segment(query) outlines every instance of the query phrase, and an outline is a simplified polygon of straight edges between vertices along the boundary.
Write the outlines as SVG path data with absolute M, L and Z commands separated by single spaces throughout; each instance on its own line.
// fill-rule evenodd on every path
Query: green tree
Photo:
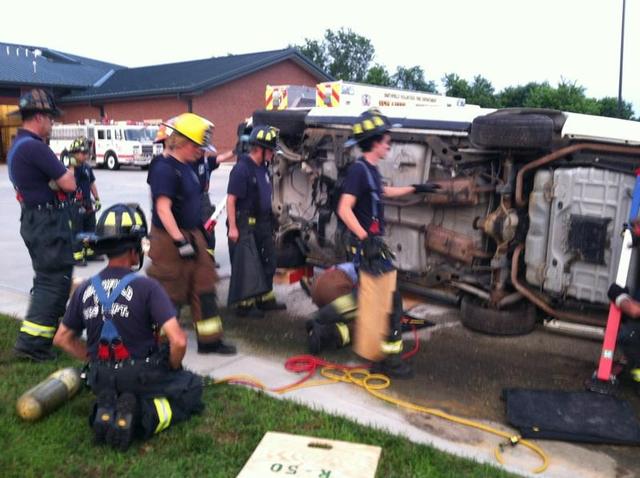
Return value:
M 619 111 L 617 98 L 613 97 L 605 97 L 598 100 L 599 110 L 599 114 L 602 116 L 632 120 L 634 113 L 632 104 L 623 100 L 622 105 L 622 112 Z
M 392 86 L 392 81 L 390 75 L 385 66 L 378 64 L 376 64 L 368 70 L 365 82 L 369 84 L 384 86 Z
M 470 87 L 467 81 L 461 78 L 455 73 L 447 73 L 441 80 L 445 88 L 445 95 L 449 96 L 458 97 L 467 99 L 470 94 Z
M 449 96 L 466 98 L 466 104 L 471 104 L 478 105 L 482 107 L 496 107 L 498 103 L 494 93 L 494 88 L 488 80 L 480 75 L 475 76 L 471 85 L 467 80 L 460 78 L 456 73 L 448 73 L 442 78 L 442 82 L 445 88 L 445 94 Z
M 368 70 L 375 53 L 374 47 L 369 39 L 355 33 L 350 29 L 341 28 L 336 33 L 329 29 L 325 31 L 325 41 L 328 55 L 331 60 L 329 67 L 330 74 L 338 79 L 350 81 L 363 81 L 366 76 Z
M 327 54 L 325 50 L 324 45 L 316 40 L 305 39 L 305 44 L 298 46 L 292 46 L 298 49 L 301 53 L 323 70 L 328 70 L 328 59 Z
M 474 104 L 484 107 L 497 107 L 497 100 L 494 94 L 494 87 L 488 80 L 480 75 L 476 75 L 470 87 L 469 97 L 467 99 L 467 103 Z
M 303 45 L 295 46 L 299 51 L 320 67 L 338 80 L 355 81 L 364 81 L 375 54 L 374 48 L 370 40 L 348 29 L 341 28 L 337 32 L 327 28 L 322 41 L 306 39 Z
M 398 66 L 395 73 L 391 78 L 392 83 L 395 87 L 416 91 L 420 91 L 432 93 L 438 93 L 434 81 L 426 81 L 424 70 L 418 65 L 411 67 Z
M 587 98 L 585 94 L 585 88 L 567 80 L 562 79 L 557 88 L 551 87 L 547 81 L 532 90 L 524 106 L 528 107 L 549 108 L 571 112 L 598 115 L 600 111 L 598 101 L 592 98 Z
M 532 90 L 540 85 L 534 82 L 530 82 L 523 86 L 519 85 L 514 87 L 507 87 L 497 94 L 497 102 L 499 106 L 504 108 L 511 107 L 524 107 L 527 103 L 528 98 Z

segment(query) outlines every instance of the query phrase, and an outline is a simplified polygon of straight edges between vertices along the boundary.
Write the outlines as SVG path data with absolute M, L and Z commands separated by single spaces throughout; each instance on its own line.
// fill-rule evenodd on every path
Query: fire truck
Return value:
M 49 144 L 51 148 L 64 164 L 68 166 L 70 157 L 69 148 L 73 140 L 80 136 L 85 136 L 91 141 L 93 146 L 90 160 L 98 167 L 105 167 L 111 170 L 118 170 L 122 164 L 138 166 L 146 169 L 154 155 L 161 153 L 161 145 L 152 143 L 158 126 L 124 121 L 107 124 L 100 124 L 89 122 L 82 124 L 54 124 Z
M 373 107 L 397 107 L 430 106 L 460 107 L 465 106 L 465 99 L 429 93 L 350 82 L 341 81 L 325 82 L 316 85 L 316 107 L 326 107 L 349 106 L 368 108 Z

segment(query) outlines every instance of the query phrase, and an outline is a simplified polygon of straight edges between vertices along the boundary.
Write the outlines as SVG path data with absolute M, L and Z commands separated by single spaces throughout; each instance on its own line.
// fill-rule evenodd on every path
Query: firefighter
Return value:
M 92 167 L 88 164 L 87 160 L 91 152 L 91 142 L 85 137 L 78 137 L 73 142 L 69 150 L 72 156 L 71 163 L 77 187 L 75 198 L 74 243 L 74 259 L 77 265 L 86 265 L 86 260 L 95 260 L 99 258 L 90 247 L 84 247 L 82 240 L 78 240 L 77 234 L 82 233 L 86 234 L 95 232 L 96 220 L 96 212 L 100 210 L 101 204 Z
M 346 262 L 327 269 L 320 274 L 313 282 L 310 288 L 310 295 L 313 302 L 319 309 L 305 324 L 308 337 L 309 351 L 313 354 L 317 354 L 325 348 L 340 348 L 350 344 L 352 332 L 351 326 L 357 314 L 357 301 L 355 290 L 357 283 L 357 274 L 353 262 Z
M 149 257 L 153 260 L 147 274 L 159 280 L 178 309 L 188 302 L 190 306 L 197 338 L 198 353 L 235 354 L 235 346 L 223 342 L 222 321 L 218 309 L 215 288 L 218 279 L 215 267 L 208 254 L 200 216 L 200 184 L 191 164 L 200 157 L 201 149 L 210 145 L 212 124 L 205 119 L 192 113 L 184 113 L 175 118 L 172 124 L 167 124 L 172 130 L 172 134 L 166 139 L 167 155 L 156 158 L 149 172 L 149 180 L 153 203 Z
M 22 116 L 23 127 L 19 129 L 8 155 L 8 165 L 9 177 L 15 188 L 21 206 L 20 233 L 30 254 L 34 271 L 33 287 L 26 316 L 22 323 L 14 348 L 15 356 L 36 361 L 50 360 L 55 358 L 51 345 L 60 317 L 64 314 L 65 306 L 70 291 L 73 266 L 71 219 L 71 208 L 66 194 L 75 192 L 76 184 L 73 173 L 65 168 L 45 142 L 50 135 L 54 118 L 61 114 L 51 95 L 41 89 L 33 89 L 20 97 L 18 113 Z
M 377 110 L 373 109 L 361 114 L 352 129 L 353 136 L 345 143 L 345 147 L 358 145 L 363 155 L 348 168 L 338 206 L 338 215 L 351 233 L 349 250 L 358 269 L 374 276 L 390 273 L 395 270 L 391 261 L 392 255 L 382 238 L 385 231 L 384 207 L 380 199 L 399 197 L 416 193 L 431 193 L 440 189 L 438 185 L 430 182 L 408 186 L 383 186 L 377 165 L 390 152 L 391 138 L 389 132 L 391 125 L 388 119 Z M 411 367 L 400 359 L 402 348 L 401 326 L 402 306 L 401 297 L 395 286 L 383 294 L 392 295 L 392 310 L 388 318 L 389 322 L 388 333 L 380 347 L 381 351 L 385 358 L 372 363 L 371 372 L 380 372 L 396 378 L 406 378 L 412 375 Z
M 103 212 L 98 222 L 91 244 L 98 254 L 106 254 L 109 262 L 106 268 L 79 286 L 73 295 L 63 320 L 54 338 L 54 344 L 81 361 L 89 359 L 88 383 L 97 398 L 90 419 L 96 444 L 105 443 L 119 450 L 126 450 L 136 435 L 145 439 L 202 410 L 203 378 L 182 369 L 182 361 L 186 351 L 187 339 L 176 318 L 175 308 L 166 293 L 157 281 L 132 272 L 132 268 L 141 269 L 143 258 L 141 239 L 147 232 L 143 211 L 135 205 L 116 204 Z M 161 329 L 169 342 L 159 346 L 157 331 Z M 86 341 L 80 337 L 86 330 Z
M 608 296 L 611 302 L 615 304 L 624 313 L 624 318 L 618 336 L 618 342 L 627 361 L 626 369 L 632 382 L 633 382 L 637 393 L 640 394 L 640 322 L 634 319 L 640 318 L 640 303 L 637 297 L 632 297 L 627 287 L 622 287 L 613 282 L 608 290 Z
M 194 169 L 198 177 L 201 188 L 200 210 L 202 223 L 205 224 L 215 211 L 215 207 L 211 202 L 209 194 L 210 180 L 211 173 L 219 167 L 221 163 L 231 161 L 235 155 L 234 151 L 230 151 L 217 155 L 217 150 L 210 144 L 203 152 L 202 156 L 193 164 Z M 207 251 L 214 259 L 215 245 L 215 230 L 210 231 L 204 230 L 208 246 Z
M 277 143 L 278 133 L 275 128 L 268 126 L 254 126 L 248 139 L 249 153 L 241 155 L 230 174 L 227 192 L 228 196 L 227 201 L 228 233 L 229 248 L 232 264 L 239 239 L 250 234 L 254 237 L 264 278 L 266 292 L 257 296 L 246 298 L 237 303 L 236 313 L 240 316 L 262 317 L 265 311 L 284 310 L 286 305 L 277 301 L 273 289 L 273 279 L 276 269 L 276 256 L 273 235 L 273 216 L 271 206 L 272 189 L 268 164 L 273 158 Z

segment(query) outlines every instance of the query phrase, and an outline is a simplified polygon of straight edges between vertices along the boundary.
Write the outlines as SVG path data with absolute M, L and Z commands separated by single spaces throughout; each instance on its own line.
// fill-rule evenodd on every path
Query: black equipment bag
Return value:
M 515 389 L 505 389 L 502 394 L 506 402 L 508 422 L 519 430 L 523 438 L 548 439 L 579 442 L 640 445 L 640 425 L 629 402 L 610 396 L 584 391 L 574 392 Z
M 228 305 L 230 306 L 238 302 L 267 293 L 270 289 L 266 281 L 260 255 L 257 248 L 253 233 L 241 234 L 241 235 L 234 250 L 231 268 L 232 269 L 229 288 Z

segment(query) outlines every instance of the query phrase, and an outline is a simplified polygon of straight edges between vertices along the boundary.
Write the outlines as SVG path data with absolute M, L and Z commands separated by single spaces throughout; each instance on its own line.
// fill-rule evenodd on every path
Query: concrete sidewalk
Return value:
M 299 389 L 285 394 L 266 392 L 279 399 L 288 399 L 331 414 L 343 416 L 365 425 L 386 430 L 394 434 L 406 437 L 414 442 L 426 444 L 446 452 L 499 466 L 494 456 L 494 450 L 503 439 L 484 432 L 452 423 L 436 417 L 411 412 L 386 403 L 370 395 L 363 389 L 351 384 L 340 383 Z M 195 350 L 195 338 L 190 331 L 189 345 L 184 366 L 198 373 L 220 379 L 235 375 L 250 375 L 272 389 L 294 383 L 300 376 L 285 370 L 284 363 L 288 356 L 277 347 L 267 349 L 253 345 L 236 334 L 230 334 L 230 339 L 238 346 L 239 354 L 232 356 L 198 355 Z M 506 449 L 504 455 L 506 463 L 503 469 L 526 476 L 567 477 L 611 477 L 620 476 L 616 461 L 607 454 L 560 442 L 543 441 L 538 443 L 549 455 L 551 462 L 547 471 L 542 475 L 535 475 L 530 472 L 541 464 L 537 455 L 522 446 Z M 29 295 L 0 286 L 0 312 L 20 317 L 24 316 L 28 303 Z M 448 319 L 441 321 L 436 327 L 421 331 L 421 341 L 424 345 L 433 334 L 435 329 L 442 327 L 460 327 L 458 322 Z M 426 306 L 426 312 L 433 311 L 431 318 L 452 315 L 442 314 L 443 308 L 438 306 Z M 276 293 L 281 297 L 289 297 L 292 286 L 277 286 Z M 104 265 L 97 264 L 88 269 L 82 269 L 82 275 L 86 278 Z M 515 430 L 511 429 L 500 423 L 482 422 L 488 425 L 515 434 Z M 405 399 L 392 384 L 384 393 Z M 226 295 L 227 280 L 223 280 L 219 288 L 222 298 Z M 424 385 L 417 380 L 413 387 L 422 389 Z M 446 410 L 454 414 L 456 410 Z

